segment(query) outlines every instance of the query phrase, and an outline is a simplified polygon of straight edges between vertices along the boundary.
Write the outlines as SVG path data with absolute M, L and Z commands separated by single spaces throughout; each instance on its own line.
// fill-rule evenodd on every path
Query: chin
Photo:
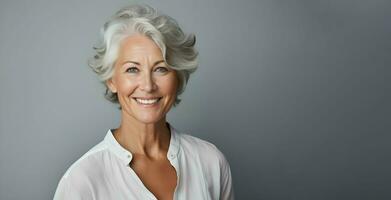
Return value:
M 163 117 L 146 116 L 145 116 L 136 116 L 138 117 L 134 117 L 141 123 L 148 124 L 153 124 L 157 123 L 161 120 L 162 120 Z

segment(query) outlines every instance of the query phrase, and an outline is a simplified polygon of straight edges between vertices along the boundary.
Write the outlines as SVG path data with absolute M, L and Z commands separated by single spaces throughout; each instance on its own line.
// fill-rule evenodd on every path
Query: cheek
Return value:
M 165 79 L 161 81 L 160 86 L 161 90 L 168 94 L 176 94 L 176 92 L 178 85 L 177 81 L 175 76 L 170 76 Z
M 136 81 L 127 79 L 119 79 L 117 83 L 118 83 L 118 93 L 121 93 L 125 95 L 130 94 L 133 92 L 136 87 L 137 84 Z

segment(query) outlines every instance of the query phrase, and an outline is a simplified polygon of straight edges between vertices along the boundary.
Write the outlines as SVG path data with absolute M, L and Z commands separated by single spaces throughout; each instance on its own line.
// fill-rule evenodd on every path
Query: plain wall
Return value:
M 196 33 L 201 65 L 191 78 L 181 104 L 169 112 L 168 120 L 178 129 L 216 144 L 230 162 L 237 199 L 299 200 L 362 199 L 391 199 L 391 135 L 390 77 L 391 51 L 391 1 L 373 0 L 369 1 L 327 0 L 308 1 L 204 0 L 150 0 L 145 2 L 176 19 L 186 32 Z M 51 199 L 61 177 L 67 168 L 90 148 L 102 140 L 107 130 L 118 126 L 120 114 L 117 108 L 103 98 L 104 89 L 97 77 L 87 65 L 87 60 L 93 53 L 92 46 L 97 39 L 100 28 L 109 16 L 130 1 L 120 0 L 33 0 L 1 0 L 0 8 L 0 200 L 29 199 Z

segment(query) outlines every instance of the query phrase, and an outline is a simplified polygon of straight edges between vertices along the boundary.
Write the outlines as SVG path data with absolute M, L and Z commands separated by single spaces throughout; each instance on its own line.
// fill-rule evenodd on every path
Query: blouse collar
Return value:
M 120 145 L 116 139 L 115 138 L 112 131 L 113 129 L 109 129 L 107 132 L 106 136 L 104 138 L 104 142 L 109 145 L 108 146 L 109 150 L 112 152 L 119 158 L 123 161 L 125 165 L 129 165 L 133 157 L 132 153 Z M 167 153 L 167 157 L 171 162 L 171 160 L 176 158 L 178 154 L 179 150 L 179 147 L 180 143 L 178 137 L 178 133 L 177 131 L 170 123 L 166 122 L 170 129 L 171 134 L 169 148 Z

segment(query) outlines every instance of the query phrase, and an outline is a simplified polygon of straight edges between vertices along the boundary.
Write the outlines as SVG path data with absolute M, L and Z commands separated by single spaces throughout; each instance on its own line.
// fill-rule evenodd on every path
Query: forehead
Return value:
M 119 52 L 119 57 L 139 57 L 139 56 L 156 58 L 162 58 L 162 54 L 160 49 L 155 42 L 146 36 L 138 34 L 136 35 L 132 35 L 127 37 L 121 42 Z

